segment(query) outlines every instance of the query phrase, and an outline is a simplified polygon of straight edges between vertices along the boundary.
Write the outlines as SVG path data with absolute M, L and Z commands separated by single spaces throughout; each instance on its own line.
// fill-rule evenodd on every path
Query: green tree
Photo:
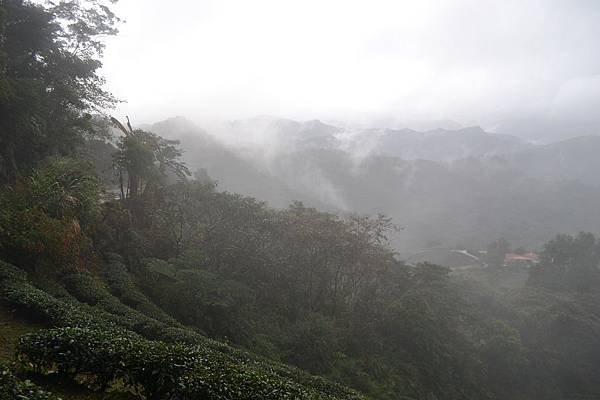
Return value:
M 523 387 L 523 382 L 528 378 L 524 375 L 527 367 L 527 361 L 524 355 L 520 336 L 518 331 L 506 323 L 498 320 L 491 323 L 480 345 L 480 349 L 485 367 L 486 379 L 490 389 L 497 393 L 503 393 L 508 398 L 518 396 Z
M 588 291 L 599 288 L 600 282 L 600 241 L 592 233 L 581 232 L 577 236 L 565 235 L 559 235 L 545 245 L 540 264 L 530 271 L 529 284 L 535 286 L 540 286 L 556 290 L 579 291 Z
M 88 226 L 94 222 L 99 213 L 99 206 L 101 186 L 94 174 L 92 165 L 73 159 L 55 158 L 47 161 L 41 168 L 34 170 L 29 177 L 20 179 L 12 186 L 0 195 L 0 254 L 3 258 L 22 266 L 34 268 L 45 267 L 65 269 L 84 266 L 87 261 L 89 242 L 86 232 Z
M 179 141 L 165 139 L 158 135 L 138 129 L 133 130 L 128 120 L 126 129 L 118 120 L 112 118 L 113 123 L 125 134 L 120 140 L 118 146 L 118 151 L 114 156 L 114 164 L 117 170 L 121 195 L 121 199 L 136 198 L 166 185 L 166 180 L 170 175 L 183 180 L 192 174 L 181 160 L 182 152 L 178 147 Z
M 93 0 L 84 3 L 76 0 L 62 1 L 56 4 L 48 2 L 46 6 L 22 0 L 3 0 L 0 4 L 0 116 L 0 182 L 10 182 L 49 155 L 72 155 L 74 147 L 85 134 L 93 134 L 93 120 L 91 112 L 113 105 L 116 100 L 102 88 L 104 81 L 98 74 L 103 48 L 101 37 L 116 34 L 115 24 L 119 20 L 102 0 Z

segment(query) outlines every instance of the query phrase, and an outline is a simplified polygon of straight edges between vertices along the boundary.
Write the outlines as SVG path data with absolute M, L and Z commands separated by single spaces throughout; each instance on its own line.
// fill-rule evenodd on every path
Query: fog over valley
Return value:
M 600 400 L 600 103 L 600 1 L 590 0 L 326 0 L 0 0 L 0 400 Z
M 184 157 L 196 169 L 206 169 L 222 189 L 252 195 L 276 207 L 286 207 L 293 199 L 335 212 L 385 213 L 405 228 L 394 242 L 399 252 L 410 252 L 432 245 L 482 247 L 501 236 L 537 249 L 557 231 L 595 230 L 596 217 L 588 218 L 594 200 L 586 202 L 575 194 L 583 189 L 596 199 L 594 136 L 600 132 L 599 60 L 595 50 L 600 8 L 595 2 L 500 2 L 489 4 L 467 0 L 416 3 L 376 1 L 368 7 L 359 2 L 305 2 L 293 5 L 264 0 L 247 4 L 234 1 L 195 3 L 179 0 L 166 10 L 153 0 L 140 10 L 130 1 L 121 1 L 116 7 L 128 16 L 119 36 L 110 39 L 103 67 L 116 94 L 127 93 L 126 102 L 117 106 L 118 115 L 130 115 L 135 123 L 189 144 Z M 552 210 L 567 207 L 574 218 L 566 222 Z M 169 80 L 155 79 L 168 70 Z M 215 148 L 209 151 L 199 144 L 206 142 Z M 172 120 L 179 114 L 187 121 Z
M 457 246 L 481 249 L 502 236 L 511 242 L 537 249 L 558 230 L 575 233 L 600 227 L 600 215 L 594 212 L 600 193 L 600 182 L 596 172 L 599 166 L 600 135 L 583 136 L 538 146 L 513 136 L 486 132 L 478 126 L 451 130 L 439 129 L 422 132 L 406 129 L 365 128 L 338 126 L 317 120 L 300 121 L 264 116 L 249 119 L 226 122 L 204 130 L 181 116 L 147 126 L 149 130 L 180 141 L 186 149 L 184 157 L 193 170 L 205 170 L 224 190 L 253 196 L 277 207 L 285 207 L 294 200 L 300 200 L 311 206 L 336 212 L 348 213 L 387 214 L 404 229 L 395 235 L 394 243 L 397 250 L 410 253 L 433 246 L 453 248 Z

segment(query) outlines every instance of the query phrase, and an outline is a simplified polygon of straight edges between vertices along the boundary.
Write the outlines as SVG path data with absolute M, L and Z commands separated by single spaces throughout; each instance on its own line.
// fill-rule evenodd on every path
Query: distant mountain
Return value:
M 399 131 L 387 130 L 380 136 L 373 151 L 377 153 L 394 156 L 406 159 L 421 159 L 447 162 L 470 157 L 478 157 L 515 152 L 530 147 L 527 143 L 513 136 L 487 133 L 479 127 L 470 127 L 456 130 L 437 129 L 425 132 L 418 132 L 411 130 L 403 130 Z
M 450 248 L 458 246 L 480 249 L 502 236 L 514 244 L 536 248 L 558 232 L 600 231 L 600 214 L 596 211 L 600 200 L 600 178 L 596 173 L 600 167 L 600 136 L 587 136 L 546 145 L 534 145 L 508 135 L 491 134 L 477 127 L 421 132 L 406 130 L 340 128 L 317 120 L 304 122 L 268 117 L 228 122 L 210 134 L 180 117 L 155 124 L 150 129 L 164 136 L 181 140 L 188 163 L 193 169 L 205 169 L 210 176 L 218 180 L 221 189 L 250 195 L 282 208 L 295 199 L 324 210 L 372 214 L 385 213 L 405 229 L 393 238 L 398 251 L 414 251 L 432 246 Z
M 216 180 L 221 190 L 249 195 L 268 202 L 275 207 L 287 207 L 293 199 L 302 200 L 308 200 L 312 203 L 318 203 L 315 199 L 309 198 L 304 194 L 291 190 L 288 185 L 261 168 L 258 164 L 250 162 L 213 136 L 183 117 L 175 117 L 150 125 L 147 129 L 166 138 L 179 140 L 184 151 L 184 159 L 193 172 L 207 173 L 211 178 Z M 318 204 L 325 208 L 326 204 Z
M 301 150 L 306 148 L 339 149 L 363 157 L 371 153 L 400 157 L 404 159 L 422 159 L 447 162 L 469 157 L 478 157 L 490 155 L 509 153 L 529 148 L 530 144 L 513 136 L 489 133 L 478 127 L 461 128 L 453 130 L 439 128 L 422 132 L 409 129 L 396 130 L 385 128 L 362 128 L 342 125 L 336 126 L 317 120 L 301 121 L 265 116 L 234 121 L 223 124 L 214 134 L 225 141 L 228 145 L 251 155 L 257 152 L 260 158 L 276 153 Z
M 539 116 L 531 116 L 516 118 L 517 117 L 503 119 L 491 122 L 485 125 L 487 130 L 494 132 L 510 132 L 511 134 L 529 141 L 545 144 L 580 136 L 595 135 L 600 134 L 600 121 L 596 120 L 562 119 L 553 118 L 545 115 Z
M 548 181 L 567 180 L 578 181 L 593 185 L 600 185 L 600 156 L 600 136 L 594 135 L 573 138 L 546 145 L 531 146 L 525 150 L 490 158 L 490 164 L 503 169 L 511 169 L 516 172 L 525 174 L 531 177 Z
M 364 115 L 362 118 L 358 117 L 351 117 L 352 122 L 344 121 L 330 121 L 330 123 L 336 126 L 346 127 L 355 129 L 358 128 L 382 129 L 401 130 L 407 129 L 424 132 L 437 129 L 456 130 L 460 129 L 464 126 L 456 121 L 448 119 L 441 119 L 406 117 L 382 116 Z
M 331 148 L 340 146 L 340 142 L 336 137 L 343 129 L 315 120 L 301 122 L 287 119 L 267 116 L 261 116 L 254 118 L 227 122 L 217 128 L 214 133 L 230 146 L 249 153 L 259 150 L 261 156 L 265 156 L 265 149 L 269 153 L 289 150 L 309 147 L 322 148 Z

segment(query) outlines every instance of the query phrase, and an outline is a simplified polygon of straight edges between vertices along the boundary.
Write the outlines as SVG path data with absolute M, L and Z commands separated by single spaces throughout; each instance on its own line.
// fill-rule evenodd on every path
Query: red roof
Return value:
M 517 262 L 539 262 L 539 255 L 535 253 L 531 252 L 523 254 L 507 253 L 505 256 L 504 262 L 506 263 Z

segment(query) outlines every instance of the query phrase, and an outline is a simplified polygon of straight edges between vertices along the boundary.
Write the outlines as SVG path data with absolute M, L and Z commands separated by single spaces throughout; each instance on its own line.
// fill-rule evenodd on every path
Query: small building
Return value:
M 508 253 L 505 256 L 504 261 L 504 265 L 508 267 L 530 267 L 535 265 L 539 263 L 539 255 L 533 252 L 529 252 L 524 254 Z

